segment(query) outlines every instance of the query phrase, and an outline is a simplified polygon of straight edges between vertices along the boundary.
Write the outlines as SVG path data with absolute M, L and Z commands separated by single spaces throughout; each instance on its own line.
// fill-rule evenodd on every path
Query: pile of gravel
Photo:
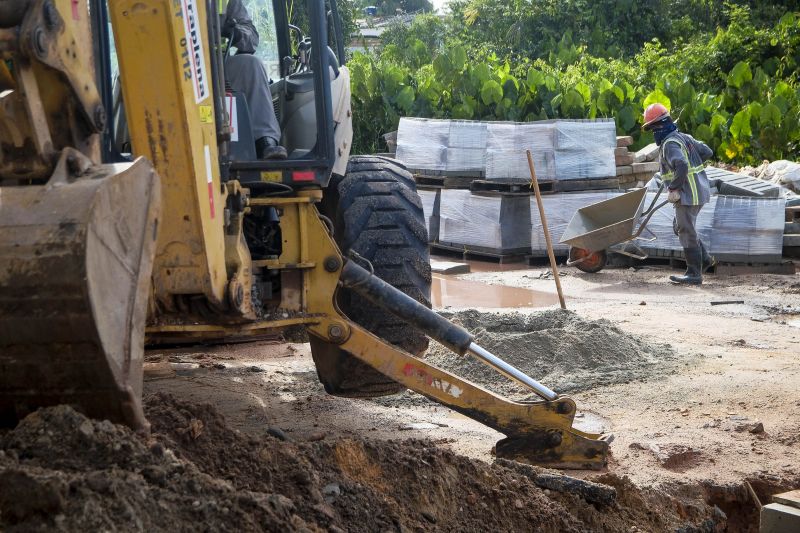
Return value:
M 675 367 L 678 357 L 670 345 L 651 342 L 639 336 L 626 333 L 607 320 L 587 320 L 570 311 L 550 310 L 537 314 L 503 313 L 485 313 L 471 310 L 441 314 L 473 333 L 478 344 L 509 363 L 558 392 L 582 391 L 602 385 L 628 382 L 662 375 Z M 458 356 L 437 343 L 432 343 L 426 357 L 426 361 L 499 393 L 513 397 L 529 396 L 528 391 L 470 356 Z

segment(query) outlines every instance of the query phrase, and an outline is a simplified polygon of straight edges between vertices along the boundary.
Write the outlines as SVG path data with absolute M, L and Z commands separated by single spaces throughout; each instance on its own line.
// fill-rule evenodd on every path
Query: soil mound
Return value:
M 270 437 L 252 438 L 230 429 L 211 406 L 187 404 L 162 395 L 148 397 L 146 407 L 154 432 L 147 438 L 110 423 L 90 420 L 66 406 L 40 410 L 0 437 L 0 531 L 60 530 L 157 531 L 612 531 L 667 531 L 686 527 L 688 531 L 711 531 L 725 524 L 722 514 L 701 502 L 684 500 L 653 490 L 642 491 L 624 479 L 608 474 L 596 480 L 616 488 L 617 499 L 609 505 L 591 504 L 575 494 L 543 490 L 531 478 L 532 467 L 518 468 L 466 459 L 423 441 L 370 442 L 358 439 L 300 443 Z
M 664 374 L 676 365 L 678 357 L 669 345 L 653 343 L 623 331 L 607 320 L 587 320 L 570 311 L 550 310 L 537 314 L 503 313 L 485 313 L 471 310 L 442 314 L 450 320 L 461 325 L 475 335 L 476 342 L 494 354 L 558 392 L 567 392 L 591 389 L 600 385 L 628 382 Z M 428 362 L 502 394 L 517 398 L 530 396 L 528 391 L 475 359 L 456 355 L 441 345 L 432 343 L 426 358 Z

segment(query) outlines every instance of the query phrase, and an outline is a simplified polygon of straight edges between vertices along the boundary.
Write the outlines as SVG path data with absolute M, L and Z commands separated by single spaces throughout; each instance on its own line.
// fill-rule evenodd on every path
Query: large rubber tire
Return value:
M 346 175 L 331 182 L 320 209 L 334 221 L 335 240 L 345 256 L 352 250 L 371 263 L 377 276 L 430 308 L 431 274 L 425 220 L 414 180 L 402 164 L 391 159 L 378 156 L 355 156 L 350 158 Z M 328 393 L 348 397 L 372 397 L 398 393 L 406 388 L 336 346 L 311 335 L 310 339 L 312 352 L 319 378 Z M 340 289 L 337 295 L 338 307 L 353 321 L 385 340 L 415 355 L 421 355 L 428 349 L 428 337 L 392 314 L 383 310 L 360 296 L 345 289 Z

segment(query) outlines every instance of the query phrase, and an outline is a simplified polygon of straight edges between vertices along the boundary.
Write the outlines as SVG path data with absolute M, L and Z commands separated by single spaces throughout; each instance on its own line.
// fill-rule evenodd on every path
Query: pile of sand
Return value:
M 502 313 L 484 313 L 473 310 L 467 310 L 454 313 L 441 313 L 474 334 L 477 343 L 497 356 L 558 392 L 587 390 L 602 385 L 628 382 L 662 375 L 675 367 L 678 357 L 669 345 L 659 344 L 625 332 L 607 320 L 587 320 L 570 311 L 550 310 L 538 314 Z M 438 343 L 432 343 L 425 360 L 496 392 L 514 397 L 527 396 L 528 391 L 475 359 L 456 355 Z

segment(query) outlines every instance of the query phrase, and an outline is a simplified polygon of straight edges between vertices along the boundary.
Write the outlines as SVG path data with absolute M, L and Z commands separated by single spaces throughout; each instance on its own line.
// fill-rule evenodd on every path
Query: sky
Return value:
M 448 3 L 449 0 L 431 0 L 431 4 L 432 3 L 434 8 L 441 14 L 443 11 L 444 6 Z

